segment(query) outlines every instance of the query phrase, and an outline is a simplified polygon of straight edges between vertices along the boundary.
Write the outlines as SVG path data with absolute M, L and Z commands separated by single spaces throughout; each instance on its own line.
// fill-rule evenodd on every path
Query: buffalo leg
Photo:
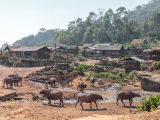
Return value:
M 61 106 L 61 102 L 63 107 L 63 101 L 61 97 L 59 106 Z
M 83 103 L 82 100 L 80 104 L 83 110 L 83 106 L 82 105 Z
M 51 100 L 50 98 L 48 104 L 51 104 Z
M 75 105 L 75 109 L 79 101 L 78 99 Z
M 95 100 L 94 102 L 96 105 L 97 110 L 98 109 L 97 106 L 97 104 Z
M 90 107 L 92 110 L 92 102 L 90 102 Z
M 125 107 L 124 101 L 123 103 L 123 99 L 121 99 L 121 101 Z
M 118 106 L 118 102 L 119 98 L 117 96 L 117 104 Z
M 130 106 L 132 106 L 131 103 L 132 105 L 133 101 L 131 98 L 130 102 Z

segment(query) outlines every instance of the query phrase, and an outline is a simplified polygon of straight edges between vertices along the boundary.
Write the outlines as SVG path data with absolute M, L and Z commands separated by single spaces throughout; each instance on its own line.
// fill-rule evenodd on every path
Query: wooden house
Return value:
M 79 50 L 78 45 L 71 45 L 66 48 L 67 52 L 67 54 L 73 54 L 77 55 Z
M 94 49 L 94 50 L 96 53 L 101 55 L 102 56 L 110 57 L 115 56 L 119 57 L 119 55 L 124 55 L 125 51 L 124 46 L 120 45 L 99 45 L 99 46 Z
M 160 60 L 160 47 L 153 47 L 151 51 L 150 52 L 150 56 L 152 59 L 153 60 Z
M 127 58 L 123 61 L 125 61 L 125 72 L 128 73 L 134 70 L 135 70 L 139 71 L 140 69 L 140 64 L 145 61 L 136 57 L 130 57 L 128 58 Z
M 13 51 L 13 52 L 15 56 L 15 57 L 22 58 L 33 58 L 44 59 L 48 59 L 50 57 L 50 53 L 53 52 L 51 50 L 46 47 L 48 46 L 43 46 L 35 47 L 37 46 L 33 47 L 23 46 L 19 48 Z
M 142 55 L 144 49 L 140 46 L 133 46 L 131 49 L 131 54 L 136 55 Z

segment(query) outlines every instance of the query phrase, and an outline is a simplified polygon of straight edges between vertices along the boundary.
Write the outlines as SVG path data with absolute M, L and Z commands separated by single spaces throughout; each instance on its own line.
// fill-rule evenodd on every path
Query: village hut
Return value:
M 124 46 L 120 45 L 99 45 L 98 47 L 93 50 L 97 52 L 96 53 L 100 54 L 102 56 L 111 57 L 115 56 L 113 57 L 119 57 L 119 55 L 123 55 L 125 52 Z
M 78 45 L 70 45 L 65 49 L 67 50 L 67 54 L 73 54 L 77 55 L 79 50 Z
M 137 55 L 142 55 L 142 53 L 144 49 L 140 46 L 134 46 L 131 48 L 132 54 Z
M 160 60 L 160 47 L 153 47 L 151 51 L 150 52 L 150 57 L 152 57 L 152 60 Z
M 128 73 L 134 70 L 139 71 L 141 69 L 140 64 L 145 61 L 136 57 L 130 57 L 128 58 L 127 58 L 123 61 L 125 61 L 125 72 Z
M 31 47 L 27 46 L 23 46 L 19 48 L 13 51 L 13 52 L 16 56 L 14 57 L 23 58 L 33 58 L 44 59 L 48 59 L 50 57 L 50 53 L 53 52 L 51 50 L 46 47 L 48 46 L 42 46 L 36 47 L 38 46 L 32 47 L 34 46 Z

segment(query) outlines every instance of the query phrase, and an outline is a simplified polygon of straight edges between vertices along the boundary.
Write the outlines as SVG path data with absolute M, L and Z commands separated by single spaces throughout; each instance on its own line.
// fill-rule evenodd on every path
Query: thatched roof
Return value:
M 160 47 L 153 47 L 151 51 L 150 52 L 151 55 L 160 55 Z
M 133 39 L 131 43 L 132 44 L 138 44 L 144 41 L 146 39 Z

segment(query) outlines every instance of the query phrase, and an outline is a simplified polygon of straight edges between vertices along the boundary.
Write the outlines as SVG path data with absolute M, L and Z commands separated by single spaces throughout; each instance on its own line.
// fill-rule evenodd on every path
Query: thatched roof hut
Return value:
M 154 47 L 155 48 L 152 48 L 151 52 L 150 50 L 150 55 L 160 55 L 160 47 Z

